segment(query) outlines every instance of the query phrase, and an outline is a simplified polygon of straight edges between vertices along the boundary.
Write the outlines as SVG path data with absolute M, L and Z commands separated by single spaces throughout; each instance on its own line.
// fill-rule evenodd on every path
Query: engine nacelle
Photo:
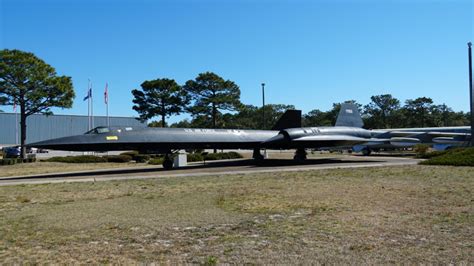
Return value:
M 316 128 L 292 128 L 288 129 L 282 130 L 278 133 L 284 136 L 286 140 L 292 140 L 300 138 L 306 136 L 311 136 L 315 135 L 320 134 L 320 130 Z
M 420 139 L 415 138 L 399 137 L 394 137 L 390 139 L 390 144 L 395 146 L 402 147 L 410 147 L 420 143 L 421 142 Z

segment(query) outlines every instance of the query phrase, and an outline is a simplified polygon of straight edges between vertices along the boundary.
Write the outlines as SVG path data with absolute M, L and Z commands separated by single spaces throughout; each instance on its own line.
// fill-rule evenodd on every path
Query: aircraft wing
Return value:
M 465 136 L 469 136 L 472 134 L 467 133 L 449 132 L 428 132 L 427 134 L 433 137 L 448 137 Z
M 294 137 L 283 134 L 279 134 L 264 142 L 263 145 L 265 147 L 284 147 L 288 146 L 293 147 L 299 147 L 316 148 L 323 147 L 346 146 L 351 146 L 356 144 L 365 143 L 371 141 L 383 141 L 387 139 L 376 139 L 360 137 L 347 134 L 338 134 L 316 135 L 312 135 L 296 136 Z
M 426 131 L 427 132 L 421 131 L 389 131 L 383 134 L 384 135 L 389 135 L 395 137 L 400 137 L 421 136 L 442 137 L 466 136 L 470 135 L 469 133 L 453 132 Z
M 372 138 L 370 139 L 352 136 L 346 135 L 316 135 L 314 136 L 307 136 L 298 138 L 293 140 L 293 141 L 300 142 L 323 141 L 339 141 L 358 142 L 379 141 L 388 141 L 388 139 L 382 139 Z

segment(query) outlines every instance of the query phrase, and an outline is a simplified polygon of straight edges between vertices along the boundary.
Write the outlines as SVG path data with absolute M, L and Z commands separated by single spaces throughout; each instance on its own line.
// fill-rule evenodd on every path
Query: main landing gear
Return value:
M 169 170 L 173 168 L 173 163 L 174 165 L 173 159 L 170 153 L 166 153 L 164 157 L 163 164 L 162 162 L 163 167 L 165 170 Z
M 258 162 L 262 162 L 264 160 L 264 156 L 260 153 L 260 149 L 254 149 L 253 152 L 253 156 L 252 156 L 255 161 Z
M 304 148 L 303 149 L 299 148 L 301 149 L 297 149 L 293 158 L 294 160 L 298 162 L 302 162 L 306 160 L 307 158 L 307 154 Z

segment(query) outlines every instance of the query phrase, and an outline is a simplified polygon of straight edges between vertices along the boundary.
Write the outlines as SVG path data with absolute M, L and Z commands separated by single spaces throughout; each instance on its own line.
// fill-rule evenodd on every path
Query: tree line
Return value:
M 151 121 L 148 126 L 157 127 L 215 128 L 258 129 L 270 129 L 287 109 L 295 109 L 295 105 L 277 104 L 267 104 L 264 108 L 242 103 L 240 99 L 240 87 L 234 82 L 223 78 L 212 72 L 200 73 L 194 80 L 189 80 L 182 86 L 172 79 L 163 78 L 143 82 L 140 89 L 132 90 L 134 104 L 133 109 L 138 112 L 140 120 L 145 121 L 159 116 L 161 121 Z M 469 125 L 470 113 L 456 112 L 445 104 L 436 105 L 431 98 L 423 97 L 406 100 L 402 106 L 401 101 L 389 94 L 370 96 L 370 103 L 363 105 L 353 100 L 346 101 L 357 104 L 366 128 L 389 128 L 422 127 L 463 126 Z M 302 126 L 334 126 L 342 103 L 334 103 L 331 110 L 325 111 L 315 109 L 303 115 L 302 120 Z M 165 120 L 170 116 L 182 113 L 190 113 L 192 118 L 168 125 Z M 265 123 L 263 123 L 263 112 L 265 112 Z

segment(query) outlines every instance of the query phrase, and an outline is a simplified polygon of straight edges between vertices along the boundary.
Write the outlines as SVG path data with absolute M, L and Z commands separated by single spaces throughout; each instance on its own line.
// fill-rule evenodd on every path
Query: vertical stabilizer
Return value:
M 272 130 L 279 130 L 291 128 L 300 128 L 301 126 L 301 110 L 287 110 L 280 118 L 277 122 L 273 127 Z
M 337 118 L 335 126 L 339 126 L 356 127 L 360 128 L 363 127 L 363 122 L 360 114 L 356 105 L 351 103 L 343 103 L 342 105 L 341 103 L 341 108 Z

